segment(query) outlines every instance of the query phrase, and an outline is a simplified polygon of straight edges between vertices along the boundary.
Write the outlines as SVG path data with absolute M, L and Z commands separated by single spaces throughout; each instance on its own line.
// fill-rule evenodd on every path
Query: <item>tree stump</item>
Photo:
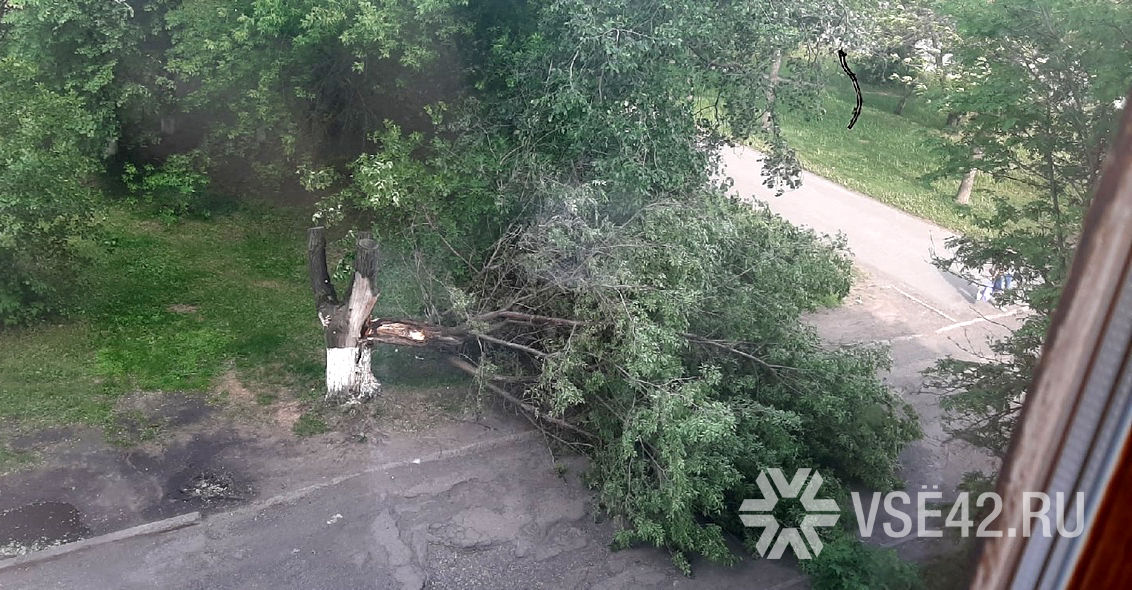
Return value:
M 380 385 L 371 370 L 371 356 L 373 341 L 363 337 L 379 295 L 376 279 L 378 268 L 378 247 L 368 234 L 362 234 L 357 243 L 353 275 L 346 289 L 347 297 L 345 302 L 340 301 L 327 270 L 325 228 L 315 227 L 308 230 L 308 269 L 319 321 L 324 329 L 326 352 L 326 399 L 330 402 L 352 404 L 368 400 L 380 392 Z

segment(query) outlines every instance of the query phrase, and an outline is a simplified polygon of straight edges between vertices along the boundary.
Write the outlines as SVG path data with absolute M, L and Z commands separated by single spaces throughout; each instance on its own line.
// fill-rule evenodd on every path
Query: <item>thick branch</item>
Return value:
M 497 338 L 478 332 L 472 332 L 476 337 L 485 341 L 497 344 L 525 352 L 534 356 L 542 358 L 549 356 L 547 353 L 524 345 Z
M 370 288 L 374 293 L 378 292 L 376 281 L 379 263 L 379 256 L 378 247 L 375 241 L 366 234 L 367 237 L 362 237 L 358 240 L 354 265 L 355 269 L 355 281 L 359 276 L 365 279 L 370 283 Z
M 723 341 L 707 339 L 693 334 L 683 333 L 680 335 L 694 343 L 710 346 L 736 355 L 754 362 L 768 369 L 779 369 L 796 370 L 795 368 L 782 365 L 772 364 L 767 362 L 762 359 L 736 348 L 730 343 Z
M 331 315 L 333 307 L 339 304 L 337 294 L 331 282 L 326 263 L 326 249 L 325 228 L 320 226 L 309 228 L 308 235 L 307 257 L 308 261 L 308 272 L 315 301 L 316 307 L 320 315 L 327 317 Z
M 576 326 L 586 325 L 583 321 L 524 313 L 504 310 L 485 313 L 472 318 L 473 320 L 484 321 L 500 318 L 529 323 L 543 323 L 559 325 Z
M 591 440 L 597 440 L 597 436 L 568 422 L 548 415 L 537 408 L 517 398 L 502 388 L 490 383 L 483 383 L 483 386 L 495 393 L 508 402 L 515 405 L 535 419 L 549 423 Z M 449 357 L 449 363 L 472 376 L 476 376 L 478 372 L 475 366 L 457 357 Z

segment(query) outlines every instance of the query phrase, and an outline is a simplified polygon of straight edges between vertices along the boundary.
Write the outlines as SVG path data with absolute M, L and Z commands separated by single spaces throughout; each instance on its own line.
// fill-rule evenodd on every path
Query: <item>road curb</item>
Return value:
M 201 513 L 196 511 L 170 518 L 144 524 L 110 533 L 52 547 L 12 558 L 0 561 L 0 571 L 7 569 L 29 565 L 48 560 L 88 548 L 131 538 L 170 531 L 194 525 L 201 521 Z
M 300 499 L 316 491 L 337 485 L 353 479 L 396 468 L 425 464 L 492 449 L 537 437 L 541 433 L 536 430 L 528 430 L 457 447 L 432 452 L 415 459 L 393 461 L 374 466 L 364 470 L 336 477 L 258 501 L 224 512 L 211 515 L 210 518 L 232 516 L 259 511 L 281 504 Z M 146 535 L 168 532 L 197 524 L 203 519 L 200 511 L 145 524 L 74 542 L 56 546 L 8 559 L 0 560 L 0 571 L 35 564 L 88 548 Z

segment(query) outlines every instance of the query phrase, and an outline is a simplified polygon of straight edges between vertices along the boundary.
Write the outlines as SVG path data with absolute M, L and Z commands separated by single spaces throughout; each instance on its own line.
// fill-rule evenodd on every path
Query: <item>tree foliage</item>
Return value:
M 166 67 L 171 84 L 180 95 L 177 105 L 180 116 L 203 128 L 200 146 L 212 160 L 238 167 L 250 166 L 260 179 L 279 183 L 291 177 L 299 166 L 332 162 L 370 147 L 366 136 L 389 118 L 424 128 L 428 122 L 421 107 L 455 92 L 460 81 L 457 56 L 445 41 L 467 26 L 455 10 L 464 0 L 411 0 L 377 3 L 359 0 L 272 2 L 253 0 L 219 3 L 208 0 L 183 0 L 170 9 L 166 16 L 171 43 Z
M 1036 365 L 1048 324 L 1065 282 L 1082 221 L 1105 157 L 1125 92 L 1132 80 L 1126 65 L 1132 60 L 1132 40 L 1121 24 L 1132 18 L 1128 5 L 1103 1 L 1071 2 L 1048 0 L 1038 3 L 1015 1 L 963 3 L 955 8 L 963 43 L 958 55 L 964 64 L 948 98 L 953 109 L 968 114 L 962 136 L 947 155 L 944 170 L 957 171 L 975 167 L 997 178 L 1008 178 L 1031 187 L 1033 200 L 1021 205 L 999 199 L 993 216 L 978 221 L 983 233 L 954 239 L 955 255 L 940 263 L 946 269 L 981 269 L 987 266 L 1012 272 L 1016 287 L 999 299 L 1001 304 L 1021 303 L 1026 311 L 1020 328 L 1008 337 L 992 344 L 992 357 L 975 361 L 948 358 L 939 362 L 931 373 L 934 385 L 949 395 L 942 403 L 952 412 L 956 435 L 997 454 L 1004 453 Z
M 34 69 L 11 58 L 0 58 L 0 102 L 7 112 L 0 119 L 0 268 L 5 269 L 0 279 L 0 322 L 7 324 L 23 322 L 57 308 L 69 279 L 67 272 L 73 263 L 74 243 L 86 233 L 90 223 L 93 188 L 86 177 L 95 171 L 98 162 L 88 155 L 90 145 L 96 136 L 97 120 L 84 110 L 82 101 L 76 94 L 54 91 L 39 81 Z
M 878 82 L 894 80 L 911 92 L 925 93 L 930 88 L 937 89 L 947 83 L 952 63 L 951 55 L 959 39 L 956 31 L 953 17 L 947 13 L 943 5 L 935 0 L 905 0 L 896 2 L 882 2 L 867 24 L 869 33 L 865 39 L 866 57 L 864 76 L 871 76 Z
M 120 0 L 15 0 L 3 17 L 4 32 L 0 52 L 20 62 L 36 66 L 36 80 L 54 91 L 73 94 L 81 99 L 84 110 L 93 121 L 97 157 L 112 155 L 123 132 L 134 143 L 143 143 L 152 129 L 159 105 L 168 99 L 162 85 L 162 65 L 159 38 L 164 27 L 162 19 L 166 1 L 147 2 Z
M 875 376 L 888 363 L 885 351 L 869 348 L 827 349 L 800 319 L 802 313 L 838 300 L 849 290 L 850 264 L 841 243 L 829 243 L 768 213 L 730 198 L 715 173 L 722 124 L 738 134 L 762 134 L 775 149 L 768 157 L 771 183 L 793 183 L 798 168 L 774 124 L 764 132 L 759 120 L 767 107 L 764 53 L 796 42 L 804 30 L 812 42 L 835 29 L 816 18 L 810 28 L 783 30 L 776 7 L 757 3 L 671 3 L 661 6 L 614 1 L 550 3 L 521 21 L 497 9 L 482 15 L 473 43 L 481 58 L 468 83 L 478 91 L 432 111 L 440 132 L 430 135 L 389 126 L 374 137 L 382 150 L 356 159 L 348 186 L 323 203 L 319 222 L 369 217 L 380 235 L 399 238 L 405 255 L 414 256 L 429 298 L 424 309 L 433 321 L 470 335 L 476 345 L 463 350 L 484 386 L 502 389 L 534 418 L 551 417 L 550 431 L 593 457 L 590 479 L 602 504 L 621 524 L 617 545 L 645 542 L 668 548 L 683 568 L 693 554 L 730 561 L 723 532 L 746 536 L 735 515 L 741 499 L 757 494 L 751 482 L 764 467 L 816 467 L 836 481 L 886 488 L 895 483 L 896 456 L 905 443 L 919 435 L 915 417 Z M 704 117 L 697 98 L 705 93 L 719 93 L 713 118 Z M 310 173 L 311 184 L 334 184 L 324 172 Z
M 877 377 L 888 357 L 876 347 L 829 348 L 801 321 L 802 313 L 836 302 L 848 291 L 851 264 L 842 244 L 793 227 L 766 210 L 732 199 L 718 173 L 718 151 L 726 139 L 762 139 L 768 186 L 797 186 L 800 169 L 776 122 L 775 109 L 793 107 L 806 92 L 807 66 L 861 30 L 857 18 L 871 3 L 590 0 L 464 2 L 460 0 L 161 2 L 27 2 L 5 16 L 5 50 L 22 62 L 44 64 L 24 77 L 23 88 L 42 94 L 35 103 L 71 105 L 94 120 L 65 141 L 34 153 L 55 154 L 70 172 L 54 176 L 71 197 L 81 192 L 100 152 L 81 149 L 85 137 L 99 145 L 121 135 L 127 148 L 166 143 L 175 155 L 148 162 L 141 149 L 126 154 L 126 189 L 178 214 L 190 211 L 198 195 L 218 179 L 225 168 L 261 182 L 297 176 L 309 190 L 323 195 L 318 221 L 369 230 L 412 262 L 422 286 L 421 318 L 471 336 L 461 352 L 482 385 L 503 392 L 537 423 L 592 458 L 591 482 L 603 507 L 619 521 L 618 546 L 644 542 L 666 547 L 685 570 L 693 554 L 731 561 L 724 533 L 746 537 L 735 511 L 764 467 L 816 467 L 835 490 L 854 483 L 883 489 L 894 485 L 897 453 L 919 433 L 914 415 Z M 792 79 L 771 91 L 771 55 L 786 54 Z M 782 520 L 797 521 L 797 508 L 783 507 Z M 123 121 L 144 112 L 136 132 Z M 10 191 L 23 206 L 35 198 Z M 149 112 L 130 106 L 143 97 Z

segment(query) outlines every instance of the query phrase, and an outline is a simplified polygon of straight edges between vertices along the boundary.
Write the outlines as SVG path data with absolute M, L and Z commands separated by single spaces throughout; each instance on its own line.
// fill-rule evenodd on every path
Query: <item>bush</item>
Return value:
M 211 213 L 208 188 L 209 180 L 198 157 L 191 154 L 174 154 L 159 166 L 145 165 L 139 170 L 133 163 L 126 163 L 123 179 L 133 198 L 144 205 L 153 208 L 158 215 L 168 222 L 184 216 L 209 217 Z
M 35 69 L 9 58 L 0 60 L 0 102 L 6 111 L 0 118 L 0 270 L 0 323 L 9 325 L 28 321 L 49 312 L 60 309 L 76 258 L 76 242 L 89 233 L 93 222 L 92 212 L 95 192 L 92 180 L 98 162 L 89 156 L 94 125 L 75 95 L 55 92 L 35 81 Z
M 918 568 L 913 564 L 900 558 L 893 549 L 885 549 L 867 545 L 843 534 L 826 543 L 821 554 L 811 560 L 800 562 L 803 570 L 809 574 L 812 590 L 910 590 L 921 586 Z

